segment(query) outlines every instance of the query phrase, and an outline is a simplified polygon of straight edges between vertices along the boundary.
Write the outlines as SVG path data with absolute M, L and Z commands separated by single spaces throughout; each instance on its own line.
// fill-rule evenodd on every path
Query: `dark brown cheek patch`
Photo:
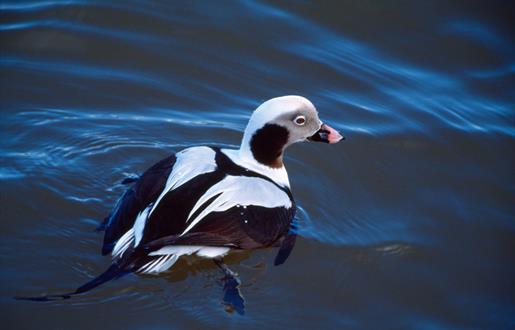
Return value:
M 282 155 L 284 147 L 287 142 L 289 137 L 289 133 L 287 129 L 281 126 L 273 124 L 266 124 L 265 126 L 255 132 L 250 142 L 250 147 L 254 157 L 258 162 L 271 167 L 277 168 L 282 166 Z

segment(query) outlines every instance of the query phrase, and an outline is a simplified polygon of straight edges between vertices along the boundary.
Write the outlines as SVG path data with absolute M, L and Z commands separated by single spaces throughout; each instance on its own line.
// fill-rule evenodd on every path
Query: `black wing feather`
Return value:
M 145 209 L 148 205 L 156 200 L 161 192 L 166 187 L 166 182 L 176 160 L 175 155 L 171 155 L 157 163 L 147 170 L 123 195 L 108 218 L 105 228 L 106 229 L 102 250 L 103 255 L 111 253 L 116 242 L 123 234 L 133 227 L 136 218 L 139 213 Z
M 240 249 L 252 249 L 272 246 L 276 246 L 288 232 L 291 225 L 291 221 L 294 215 L 294 208 L 288 209 L 282 207 L 274 208 L 268 208 L 256 206 L 248 206 L 245 208 L 234 207 L 224 212 L 214 212 L 208 215 L 187 233 L 183 235 L 176 232 L 170 232 L 150 240 L 147 240 L 144 244 L 144 248 L 146 252 L 154 251 L 164 246 L 175 245 L 192 245 L 215 246 L 222 246 Z M 174 222 L 171 217 L 167 222 Z

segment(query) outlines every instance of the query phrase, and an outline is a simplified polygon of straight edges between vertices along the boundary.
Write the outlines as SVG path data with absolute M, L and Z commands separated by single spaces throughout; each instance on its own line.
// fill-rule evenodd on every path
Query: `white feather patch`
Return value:
M 179 246 L 166 246 L 156 251 L 149 253 L 150 256 L 165 255 L 169 255 L 171 254 L 179 256 L 184 255 L 190 255 L 195 253 L 199 256 L 208 258 L 212 258 L 225 255 L 231 249 L 227 247 L 219 247 L 197 246 L 194 245 L 188 246 L 177 245 Z
M 203 211 L 193 219 L 188 227 L 183 232 L 181 236 L 185 234 L 206 216 L 210 213 L 215 212 L 222 212 L 237 206 L 247 206 L 251 205 L 269 208 L 282 207 L 289 208 L 293 205 L 288 195 L 272 183 L 264 179 L 255 177 L 235 176 L 226 176 L 223 180 L 214 185 L 200 198 L 192 209 L 188 216 L 187 223 L 191 220 L 192 215 L 206 202 L 210 199 L 218 195 Z
M 198 256 L 209 258 L 213 258 L 221 256 L 223 256 L 228 253 L 230 249 L 226 247 L 202 247 L 197 253 Z
M 223 256 L 229 252 L 230 248 L 226 247 L 217 247 L 195 246 L 166 246 L 158 250 L 150 253 L 149 256 L 156 256 L 156 258 L 150 261 L 138 269 L 137 272 L 142 273 L 159 273 L 167 270 L 177 261 L 180 256 L 185 255 L 190 255 L 195 253 L 199 256 L 207 258 L 213 258 Z
M 117 242 L 114 247 L 112 253 L 112 258 L 121 257 L 125 251 L 129 248 L 134 239 L 134 229 L 131 228 L 131 229 L 126 232 Z
M 134 246 L 138 246 L 142 238 L 147 219 L 148 219 L 164 196 L 170 191 L 179 187 L 196 176 L 216 170 L 215 151 L 208 147 L 203 146 L 184 149 L 176 154 L 176 160 L 172 170 L 167 180 L 165 187 L 155 202 L 137 215 L 133 228 L 134 236 Z
M 178 256 L 174 255 L 163 255 L 149 262 L 138 269 L 137 272 L 142 273 L 146 273 L 148 274 L 153 273 L 153 274 L 162 272 L 167 270 L 178 260 Z
M 136 246 L 140 243 L 149 213 L 151 206 L 149 206 L 139 213 L 136 219 L 133 228 L 135 242 L 134 240 L 134 246 Z
M 179 246 L 167 246 L 163 247 L 156 251 L 149 253 L 150 256 L 161 255 L 167 255 L 172 254 L 180 256 L 183 255 L 189 255 L 196 252 L 197 251 L 202 247 L 198 246 L 192 246 L 194 245 L 189 246 L 187 245 L 183 246 L 177 245 Z
M 198 147 L 193 147 L 182 150 L 176 154 L 176 160 L 172 170 L 167 180 L 166 186 L 154 204 L 148 216 L 150 216 L 164 196 L 170 191 L 177 188 L 199 175 L 215 171 L 216 169 L 216 164 L 215 157 L 216 153 L 213 149 L 203 146 Z

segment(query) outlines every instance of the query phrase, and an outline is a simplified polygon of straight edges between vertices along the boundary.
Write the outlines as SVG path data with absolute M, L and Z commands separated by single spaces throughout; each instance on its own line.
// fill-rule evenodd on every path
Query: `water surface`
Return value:
M 337 4 L 281 1 L 155 3 L 140 1 L 100 2 L 84 1 L 0 2 L 0 215 L 1 315 L 4 328 L 127 328 L 131 329 L 238 328 L 509 328 L 515 326 L 515 80 L 514 7 L 510 2 L 409 2 L 341 1 Z M 208 261 L 185 259 L 171 271 L 159 276 L 127 276 L 74 299 L 47 303 L 13 301 L 12 296 L 63 292 L 87 281 L 107 268 L 110 259 L 100 256 L 101 234 L 94 230 L 125 188 L 119 183 L 127 176 L 139 174 L 158 160 L 187 146 L 209 144 L 236 148 L 251 111 L 266 99 L 285 94 L 301 94 L 314 102 L 324 120 L 347 135 L 347 141 L 337 145 L 303 144 L 288 149 L 286 162 L 294 194 L 300 207 L 298 218 L 301 237 L 285 266 L 273 267 L 274 250 L 257 251 L 229 258 L 231 268 L 240 273 L 247 312 L 243 317 L 223 307 L 221 273 Z

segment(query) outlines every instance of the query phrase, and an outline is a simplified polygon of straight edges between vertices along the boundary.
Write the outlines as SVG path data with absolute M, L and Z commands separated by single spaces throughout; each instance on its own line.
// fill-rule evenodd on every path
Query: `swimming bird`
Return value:
M 248 250 L 276 246 L 280 247 L 274 264 L 282 264 L 290 254 L 295 242 L 295 233 L 291 228 L 296 208 L 283 158 L 285 149 L 292 144 L 305 141 L 333 143 L 340 141 L 342 137 L 337 131 L 321 121 L 314 105 L 305 97 L 289 95 L 270 99 L 259 106 L 252 114 L 244 132 L 239 149 L 229 149 L 207 146 L 198 146 L 187 148 L 160 161 L 151 167 L 138 178 L 126 180 L 131 185 L 121 197 L 101 227 L 105 232 L 102 249 L 102 255 L 112 254 L 113 264 L 102 274 L 69 294 L 27 298 L 33 300 L 52 300 L 86 292 L 107 281 L 131 272 L 149 274 L 156 274 L 170 269 L 181 256 L 194 254 L 201 257 L 213 259 L 229 278 L 235 279 L 235 274 L 223 263 L 223 257 L 232 250 Z

